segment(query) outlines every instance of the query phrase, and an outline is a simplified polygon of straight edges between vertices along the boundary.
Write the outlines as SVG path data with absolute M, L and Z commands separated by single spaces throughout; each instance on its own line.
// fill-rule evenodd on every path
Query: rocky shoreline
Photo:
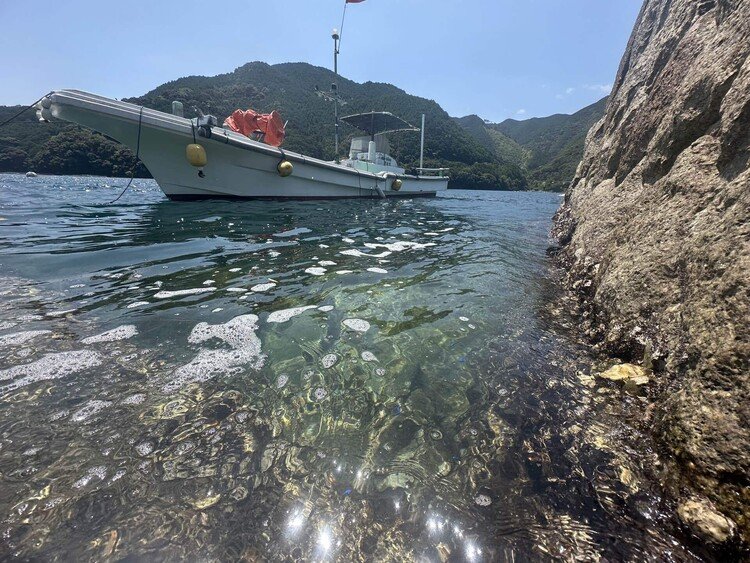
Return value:
M 744 549 L 750 539 L 750 273 L 750 3 L 746 0 L 646 0 L 624 55 L 604 118 L 589 131 L 584 157 L 554 222 L 553 233 L 561 245 L 554 253 L 566 272 L 564 282 L 578 297 L 578 312 L 584 332 L 602 353 L 639 366 L 651 374 L 649 386 L 654 408 L 649 415 L 665 463 L 658 473 L 665 488 L 676 498 L 679 518 L 698 540 L 722 549 Z

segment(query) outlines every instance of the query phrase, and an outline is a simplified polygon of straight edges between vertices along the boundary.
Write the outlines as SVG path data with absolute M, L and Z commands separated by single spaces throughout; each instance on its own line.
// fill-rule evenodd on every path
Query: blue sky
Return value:
M 642 0 L 368 0 L 350 5 L 343 36 L 340 72 L 359 83 L 367 80 L 393 83 L 410 93 L 436 100 L 454 117 L 474 113 L 494 121 L 574 112 L 608 93 Z M 162 83 L 189 74 L 211 75 L 226 72 L 255 59 L 271 63 L 301 61 L 332 67 L 331 29 L 340 25 L 343 0 L 134 0 L 124 1 L 98 0 L 0 0 L 0 104 L 30 103 L 54 88 L 79 88 L 118 98 L 140 95 Z

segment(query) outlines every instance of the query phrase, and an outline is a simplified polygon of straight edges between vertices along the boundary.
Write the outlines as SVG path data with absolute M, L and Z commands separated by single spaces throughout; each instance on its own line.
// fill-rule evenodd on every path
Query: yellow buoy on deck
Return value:
M 206 166 L 207 162 L 207 157 L 205 149 L 202 145 L 198 144 L 188 144 L 186 148 L 186 156 L 187 160 L 192 166 L 197 167 L 201 167 Z
M 278 172 L 281 177 L 286 177 L 290 176 L 293 172 L 293 164 L 287 160 L 283 160 L 278 164 L 277 169 Z

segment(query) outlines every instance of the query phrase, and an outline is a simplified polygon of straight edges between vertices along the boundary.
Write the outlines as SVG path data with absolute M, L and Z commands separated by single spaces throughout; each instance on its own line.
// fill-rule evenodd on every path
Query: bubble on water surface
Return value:
M 316 309 L 318 307 L 310 305 L 312 306 L 306 306 L 293 308 L 272 312 L 267 319 L 267 322 L 272 323 L 282 323 L 286 322 L 292 318 L 299 315 L 308 310 L 312 309 Z
M 478 494 L 474 499 L 475 504 L 479 506 L 485 507 L 491 505 L 492 501 L 492 500 L 488 495 L 482 494 Z
M 319 266 L 326 267 L 336 266 L 337 264 L 338 263 L 328 260 L 324 260 L 322 261 L 318 262 Z
M 254 292 L 263 292 L 268 291 L 274 288 L 278 284 L 271 282 L 267 282 L 269 283 L 258 284 L 252 287 L 251 286 L 251 291 Z
M 84 421 L 110 406 L 111 406 L 112 402 L 99 400 L 91 400 L 78 410 L 71 416 L 71 421 L 78 422 Z
M 149 441 L 145 441 L 137 444 L 135 448 L 138 454 L 145 457 L 151 454 L 154 450 L 154 445 Z
M 382 377 L 383 376 L 386 374 L 386 370 L 383 368 L 379 368 L 375 370 L 377 375 Z
M 364 361 L 369 362 L 377 362 L 378 360 L 377 358 L 372 352 L 368 351 L 364 351 L 361 353 L 361 357 Z
M 146 400 L 146 395 L 142 393 L 137 393 L 124 399 L 122 402 L 123 405 L 137 405 L 142 403 Z
M 320 267 L 310 267 L 305 270 L 306 273 L 317 276 L 323 276 L 328 271 L 324 268 Z
M 320 401 L 327 397 L 328 392 L 324 388 L 320 387 L 316 388 L 314 392 L 314 396 L 316 400 Z
M 47 354 L 40 359 L 31 363 L 0 370 L 0 382 L 21 377 L 4 387 L 0 387 L 1 392 L 17 389 L 39 381 L 59 379 L 103 364 L 103 356 L 97 352 L 84 350 L 82 351 L 70 351 Z
M 468 322 L 469 320 L 469 318 L 464 316 L 461 316 L 460 318 L 459 316 L 459 320 L 463 322 Z
M 160 299 L 165 299 L 173 297 L 177 297 L 207 293 L 215 291 L 217 289 L 214 287 L 205 287 L 203 288 L 194 288 L 181 290 L 165 291 L 160 291 L 154 295 L 155 298 Z
M 162 388 L 166 392 L 170 392 L 190 383 L 207 381 L 221 375 L 228 376 L 238 374 L 244 366 L 257 370 L 263 366 L 266 357 L 261 354 L 261 342 L 256 334 L 258 318 L 256 315 L 241 315 L 223 324 L 213 325 L 203 322 L 195 326 L 188 339 L 191 344 L 199 344 L 216 338 L 229 345 L 232 349 L 201 350 L 192 361 L 176 369 L 173 373 L 169 382 Z
M 321 359 L 321 363 L 323 367 L 327 369 L 333 367 L 331 366 L 335 365 L 338 360 L 338 358 L 336 354 L 327 354 Z
M 24 331 L 0 336 L 0 347 L 11 346 L 17 346 L 29 341 L 39 336 L 47 334 L 51 334 L 51 330 L 31 330 L 29 331 Z
M 77 480 L 73 485 L 73 487 L 78 489 L 82 488 L 86 486 L 90 483 L 95 480 L 101 481 L 106 477 L 106 473 L 107 469 L 106 466 L 97 466 L 89 469 L 84 476 Z
M 354 331 L 363 333 L 368 331 L 371 325 L 368 321 L 360 319 L 353 318 L 351 319 L 346 319 L 342 321 L 345 326 L 350 329 Z
M 138 334 L 137 328 L 133 325 L 124 325 L 94 336 L 83 338 L 82 343 L 86 344 L 90 344 L 125 340 L 133 337 Z
M 282 374 L 277 378 L 276 383 L 276 387 L 279 389 L 283 388 L 287 383 L 289 380 L 289 376 L 285 374 Z

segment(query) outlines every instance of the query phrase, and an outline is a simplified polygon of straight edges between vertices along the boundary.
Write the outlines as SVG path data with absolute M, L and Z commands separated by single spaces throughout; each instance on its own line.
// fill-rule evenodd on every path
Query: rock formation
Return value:
M 656 402 L 654 427 L 665 454 L 664 484 L 677 496 L 685 522 L 702 537 L 722 515 L 707 514 L 702 525 L 699 507 L 714 506 L 732 521 L 721 529 L 732 530 L 735 522 L 745 541 L 750 535 L 750 0 L 646 0 L 622 60 L 604 118 L 589 131 L 585 153 L 552 230 L 562 245 L 558 255 L 567 270 L 566 281 L 579 296 L 587 333 L 605 353 L 652 368 L 657 382 L 650 387 Z

